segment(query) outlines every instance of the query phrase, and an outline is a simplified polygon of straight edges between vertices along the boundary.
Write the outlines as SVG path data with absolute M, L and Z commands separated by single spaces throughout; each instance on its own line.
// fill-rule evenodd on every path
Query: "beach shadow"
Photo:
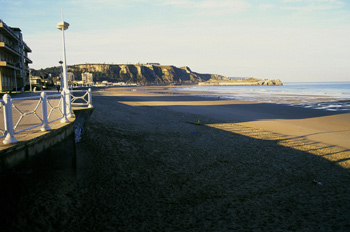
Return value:
M 223 113 L 219 106 L 212 111 L 212 106 L 178 105 L 159 105 L 145 104 L 137 106 L 129 103 L 133 101 L 140 102 L 138 98 L 104 98 L 113 104 L 102 103 L 109 106 L 109 111 L 118 113 L 97 116 L 94 120 L 113 117 L 108 126 L 121 131 L 127 140 L 140 152 L 140 156 L 134 153 L 125 155 L 133 165 L 125 162 L 124 154 L 118 153 L 118 163 L 120 167 L 129 167 L 126 176 L 136 176 L 135 182 L 128 180 L 129 185 L 122 186 L 123 190 L 131 189 L 147 199 L 151 206 L 147 211 L 159 212 L 159 219 L 166 224 L 168 230 L 172 231 L 175 223 L 179 231 L 194 227 L 196 231 L 250 231 L 264 229 L 269 231 L 278 230 L 282 231 L 315 230 L 346 230 L 350 224 L 346 221 L 349 215 L 349 172 L 336 162 L 345 160 L 326 159 L 322 156 L 332 156 L 349 152 L 349 150 L 307 139 L 314 132 L 304 136 L 286 136 L 282 134 L 261 130 L 236 124 L 232 118 L 224 119 L 211 116 Z M 143 211 L 141 198 L 124 195 L 127 199 L 131 198 L 132 206 L 147 215 L 141 216 L 150 224 L 157 225 L 157 220 Z M 132 219 L 136 213 L 129 211 L 124 215 L 131 220 L 129 225 L 135 225 Z M 119 140 L 111 138 L 117 150 Z M 137 181 L 149 175 L 149 182 Z M 158 192 L 154 199 L 149 197 L 152 191 Z M 97 104 L 95 113 L 103 109 Z M 147 102 L 154 101 L 146 97 Z M 233 110 L 229 104 L 228 111 Z M 321 114 L 315 112 L 316 118 Z M 251 117 L 258 120 L 262 117 Z M 134 163 L 130 157 L 135 157 Z M 290 118 L 299 118 L 297 115 Z M 152 187 L 147 187 L 147 182 Z M 170 102 L 176 99 L 170 98 Z
M 223 130 L 247 136 L 264 140 L 275 140 L 284 146 L 291 147 L 298 150 L 302 150 L 315 155 L 323 156 L 327 156 L 331 162 L 336 162 L 347 168 L 350 167 L 350 163 L 345 158 L 350 156 L 349 150 L 340 146 L 334 146 L 325 142 L 315 141 L 308 139 L 309 136 L 321 135 L 326 138 L 328 133 L 331 136 L 337 133 L 350 131 L 348 130 L 328 131 L 324 131 L 316 133 L 305 133 L 300 136 L 289 136 L 271 131 L 239 125 L 236 123 L 252 122 L 264 120 L 293 120 L 319 118 L 344 114 L 344 112 L 337 112 L 297 107 L 293 106 L 264 103 L 255 103 L 225 100 L 195 96 L 168 96 L 159 95 L 155 96 L 118 96 L 119 103 L 135 107 L 147 107 L 162 108 L 181 113 L 188 113 L 198 115 L 192 121 L 186 123 L 199 124 L 203 124 Z
M 327 116 L 343 114 L 345 113 L 343 112 L 320 110 L 280 104 L 246 102 L 229 100 L 224 100 L 213 98 L 209 98 L 197 96 L 166 96 L 159 95 L 155 96 L 118 96 L 118 100 L 119 102 L 133 106 L 145 107 L 149 106 L 158 107 L 165 107 L 173 110 L 187 112 L 192 111 L 201 114 L 205 113 L 207 115 L 215 114 L 217 118 L 219 116 L 215 113 L 219 111 L 222 112 L 220 119 L 221 122 L 226 122 L 241 121 L 239 122 L 255 121 L 267 119 L 302 119 Z
M 281 105 L 265 103 L 257 103 L 237 101 L 223 100 L 212 98 L 196 96 L 171 95 L 139 96 L 126 95 L 116 97 L 117 101 L 122 104 L 133 107 L 148 108 L 160 108 L 180 113 L 193 114 L 193 120 L 186 122 L 196 125 L 204 125 L 254 138 L 265 140 L 274 140 L 283 145 L 289 147 L 293 147 L 294 149 L 307 151 L 308 153 L 315 154 L 326 157 L 333 162 L 337 162 L 343 159 L 342 166 L 346 167 L 350 166 L 344 156 L 350 156 L 349 149 L 319 141 L 314 141 L 308 137 L 317 135 L 325 137 L 329 136 L 333 136 L 338 133 L 345 133 L 349 130 L 340 126 L 340 128 L 334 128 L 330 131 L 323 131 L 315 133 L 299 133 L 303 135 L 294 136 L 286 135 L 282 133 L 261 129 L 253 128 L 243 125 L 239 125 L 236 123 L 255 122 L 265 120 L 294 120 L 319 118 L 344 114 L 344 112 L 339 112 L 311 109 L 285 105 Z
M 349 172 L 330 160 L 311 153 L 325 151 L 324 156 L 330 156 L 349 151 L 345 149 L 333 152 L 336 147 L 308 140 L 307 136 L 289 136 L 236 124 L 231 115 L 227 118 L 213 116 L 222 113 L 221 106 L 213 109 L 207 105 L 198 106 L 178 105 L 157 106 L 151 105 L 135 106 L 124 102 L 140 102 L 138 98 L 124 97 L 94 96 L 94 110 L 81 145 L 81 155 L 86 161 L 84 185 L 74 188 L 66 188 L 72 183 L 60 181 L 48 188 L 43 184 L 38 187 L 27 201 L 23 201 L 14 224 L 23 231 L 33 230 L 37 228 L 57 228 L 86 231 L 106 228 L 111 231 L 286 231 L 345 231 L 349 230 L 350 185 Z M 268 118 L 273 116 L 259 115 L 251 118 Z M 224 112 L 232 111 L 231 104 Z M 62 205 L 62 201 L 72 203 Z
M 313 155 L 320 157 L 333 163 L 335 163 L 344 168 L 349 169 L 350 167 L 350 149 L 335 145 L 331 145 L 324 142 L 314 141 L 308 138 L 309 136 L 322 134 L 335 133 L 344 131 L 337 131 L 308 134 L 301 136 L 289 136 L 282 134 L 274 132 L 270 132 L 266 130 L 253 128 L 232 123 L 224 123 L 222 124 L 210 124 L 206 125 L 206 126 L 241 135 L 260 140 L 267 141 L 274 141 L 278 145 L 291 148 L 300 151 L 306 152 Z

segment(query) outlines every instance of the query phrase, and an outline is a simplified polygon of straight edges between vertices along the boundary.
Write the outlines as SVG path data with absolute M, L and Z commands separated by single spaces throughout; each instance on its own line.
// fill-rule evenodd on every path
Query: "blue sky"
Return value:
M 67 65 L 86 63 L 143 63 L 154 62 L 179 66 L 188 66 L 194 71 L 202 73 L 212 73 L 236 77 L 278 78 L 285 82 L 292 81 L 350 81 L 350 1 L 346 0 L 183 0 L 55 0 L 0 0 L 0 18 L 9 26 L 21 28 L 25 41 L 32 50 L 30 57 L 33 61 L 32 68 L 42 68 L 56 66 L 62 57 L 61 32 L 56 28 L 57 22 L 61 21 L 61 9 L 63 8 L 64 20 L 71 24 L 66 33 Z

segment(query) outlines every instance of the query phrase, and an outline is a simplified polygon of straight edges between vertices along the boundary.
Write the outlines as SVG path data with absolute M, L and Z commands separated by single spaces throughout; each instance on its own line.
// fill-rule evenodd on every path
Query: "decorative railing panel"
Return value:
M 63 101 L 61 94 L 56 94 L 58 95 L 48 95 L 47 101 L 48 119 L 49 123 L 56 121 L 62 118 L 63 118 L 62 103 L 62 99 Z
M 45 92 L 43 92 L 38 96 L 18 98 L 11 98 L 11 96 L 7 94 L 3 95 L 3 100 L 0 100 L 0 138 L 5 138 L 2 143 L 6 144 L 18 142 L 14 135 L 22 132 L 38 127 L 43 131 L 51 130 L 49 123 L 59 120 L 63 123 L 67 122 L 68 112 L 71 112 L 70 106 L 79 106 L 92 107 L 91 89 L 86 90 L 77 90 L 66 93 L 63 90 L 61 94 L 53 94 L 49 95 Z M 69 96 L 70 101 L 67 102 L 67 97 Z
M 72 106 L 83 106 L 92 107 L 91 91 L 90 87 L 87 91 L 83 90 L 72 90 L 70 91 L 71 97 L 71 102 Z
M 12 114 L 13 124 L 14 133 L 18 133 L 37 127 L 41 126 L 43 121 L 42 103 L 42 99 L 39 95 L 38 97 L 24 98 L 14 98 L 12 101 Z

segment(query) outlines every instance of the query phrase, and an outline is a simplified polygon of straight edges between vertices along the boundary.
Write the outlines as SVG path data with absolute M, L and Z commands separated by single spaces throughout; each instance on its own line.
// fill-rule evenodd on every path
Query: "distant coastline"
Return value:
M 140 85 L 183 85 L 189 84 L 208 85 L 284 85 L 280 80 L 263 80 L 251 77 L 249 78 L 232 78 L 221 75 L 194 72 L 188 66 L 178 67 L 171 65 L 161 65 L 158 63 L 148 63 L 146 64 L 81 64 L 73 65 L 68 67 L 68 74 L 71 78 L 72 84 L 77 84 L 83 82 L 83 74 L 90 76 L 94 84 L 100 84 L 103 82 L 112 83 L 124 83 L 127 85 L 135 84 Z M 60 76 L 61 68 L 58 66 L 37 70 L 31 70 L 32 76 L 45 81 L 56 83 Z M 49 77 L 53 80 L 48 80 Z
M 274 80 L 270 80 L 266 79 L 263 80 L 255 78 L 244 78 L 246 79 L 242 79 L 222 80 L 210 80 L 205 82 L 201 82 L 197 84 L 203 86 L 257 86 L 261 85 L 264 86 L 269 85 L 273 85 L 282 86 L 283 85 L 282 81 L 278 79 Z
M 191 87 L 184 86 L 176 88 L 176 90 L 190 92 L 197 95 L 206 96 L 208 92 L 212 94 L 208 97 L 214 97 L 222 99 L 239 100 L 267 103 L 284 104 L 306 108 L 310 108 L 315 109 L 331 111 L 346 112 L 350 112 L 350 82 L 300 82 L 291 83 L 287 82 L 282 86 L 260 86 L 245 84 L 244 83 L 235 85 L 199 85 Z

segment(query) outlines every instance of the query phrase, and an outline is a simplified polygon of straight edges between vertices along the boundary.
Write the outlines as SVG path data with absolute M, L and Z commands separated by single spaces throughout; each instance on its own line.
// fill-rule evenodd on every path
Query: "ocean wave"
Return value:
M 180 87 L 175 89 L 195 92 L 202 91 L 207 91 L 213 93 L 205 96 L 208 97 L 219 97 L 222 99 L 228 99 L 252 101 L 267 103 L 284 104 L 299 107 L 309 108 L 322 110 L 335 111 L 350 111 L 350 94 L 347 90 L 350 84 L 342 84 L 306 83 L 308 84 L 302 83 L 298 84 L 293 84 L 282 86 L 224 86 L 186 87 Z M 203 95 L 203 93 L 199 93 L 198 95 Z

